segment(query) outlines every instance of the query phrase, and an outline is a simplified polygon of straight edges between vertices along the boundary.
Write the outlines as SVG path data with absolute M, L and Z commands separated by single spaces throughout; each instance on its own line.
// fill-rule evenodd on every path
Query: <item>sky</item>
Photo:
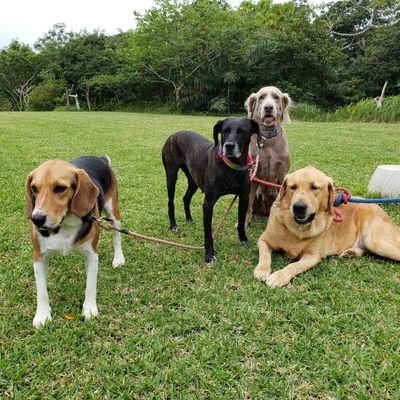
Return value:
M 124 31 L 135 28 L 134 11 L 142 13 L 154 5 L 154 0 L 110 0 L 106 1 L 92 0 L 68 0 L 64 1 L 48 0 L 12 0 L 7 2 L 1 7 L 0 16 L 0 49 L 9 45 L 12 39 L 16 39 L 31 46 L 57 23 L 65 23 L 67 31 L 77 32 L 85 28 L 90 32 L 98 28 L 109 34 L 115 34 L 120 30 Z M 241 0 L 227 0 L 233 6 L 240 4 Z

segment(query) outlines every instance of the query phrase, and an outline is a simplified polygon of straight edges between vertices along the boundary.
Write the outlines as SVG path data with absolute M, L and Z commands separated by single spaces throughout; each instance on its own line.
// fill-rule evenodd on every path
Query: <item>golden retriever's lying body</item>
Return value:
M 259 239 L 258 243 L 259 253 L 259 263 L 254 272 L 254 276 L 272 287 L 280 287 L 289 283 L 292 278 L 316 265 L 322 258 L 332 255 L 336 255 L 347 258 L 364 255 L 367 251 L 393 260 L 400 261 L 400 230 L 391 220 L 381 207 L 371 204 L 358 204 L 350 203 L 338 207 L 343 216 L 343 222 L 334 222 L 334 193 L 332 179 L 313 167 L 308 167 L 296 171 L 286 176 L 277 199 L 272 208 L 266 229 Z M 283 252 L 287 257 L 298 260 L 271 274 L 271 254 L 275 251 Z

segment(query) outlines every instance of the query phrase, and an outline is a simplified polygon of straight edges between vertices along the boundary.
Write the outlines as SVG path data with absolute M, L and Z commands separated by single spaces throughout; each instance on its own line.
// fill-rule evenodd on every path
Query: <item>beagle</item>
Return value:
M 100 227 L 94 222 L 93 217 L 100 217 L 103 208 L 115 226 L 120 227 L 120 214 L 118 206 L 118 194 L 116 178 L 110 167 L 110 159 L 106 156 L 97 157 L 91 156 L 82 156 L 70 162 L 55 160 L 46 161 L 28 175 L 26 183 L 27 216 L 30 220 L 30 234 L 34 251 L 33 262 L 37 292 L 37 310 L 32 324 L 38 328 L 51 320 L 51 311 L 47 288 L 47 281 L 50 253 L 57 252 L 65 255 L 74 250 L 81 252 L 84 258 L 87 277 L 83 314 L 86 319 L 97 316 L 98 312 L 96 300 L 96 294 L 98 263 L 98 252 L 97 247 Z M 124 264 L 125 260 L 122 250 L 120 232 L 114 232 L 114 251 L 113 266 L 117 267 Z

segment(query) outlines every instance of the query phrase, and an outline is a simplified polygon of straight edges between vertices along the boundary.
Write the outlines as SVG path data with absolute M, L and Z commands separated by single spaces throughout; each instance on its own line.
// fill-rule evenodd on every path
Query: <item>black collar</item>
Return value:
M 260 130 L 260 135 L 261 133 L 262 138 L 266 139 L 270 139 L 277 136 L 279 133 L 279 128 L 275 126 L 272 129 L 268 130 Z
M 90 213 L 80 219 L 82 219 L 82 225 L 74 240 L 74 244 L 75 243 L 81 240 L 86 237 L 92 227 L 93 223 L 93 217 L 95 214 L 95 209 L 93 209 Z
M 48 237 L 53 234 L 57 234 L 60 228 L 60 227 L 55 228 L 55 229 L 39 227 L 35 227 L 41 236 L 46 237 Z

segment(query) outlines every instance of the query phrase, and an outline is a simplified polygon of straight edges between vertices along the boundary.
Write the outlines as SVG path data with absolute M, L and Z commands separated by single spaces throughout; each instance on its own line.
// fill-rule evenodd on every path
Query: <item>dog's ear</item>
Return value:
M 288 178 L 286 176 L 279 191 L 276 203 L 283 208 L 288 208 L 289 206 L 287 196 L 287 188 L 288 184 L 287 182 Z
M 99 193 L 99 189 L 97 187 L 92 181 L 86 172 L 82 169 L 78 169 L 76 173 L 76 187 L 74 195 L 71 201 L 71 212 L 76 215 L 80 217 L 84 217 L 95 207 Z
M 255 105 L 257 97 L 256 93 L 252 93 L 246 100 L 244 104 L 245 107 L 247 111 L 248 117 L 248 118 L 252 118 L 253 116 Z
M 218 135 L 221 131 L 222 129 L 222 125 L 224 121 L 225 120 L 219 120 L 214 126 L 213 132 L 213 136 L 215 144 L 215 147 L 219 146 L 218 145 Z
M 283 123 L 291 123 L 291 120 L 289 114 L 289 109 L 292 104 L 292 101 L 290 97 L 287 93 L 283 93 L 281 98 L 283 107 L 282 113 L 283 115 Z
M 26 192 L 26 217 L 30 219 L 32 216 L 32 214 L 34 206 L 34 198 L 32 194 L 31 186 L 32 178 L 32 171 L 28 176 L 26 180 L 26 186 L 25 184 Z
M 251 128 L 252 134 L 257 134 L 257 143 L 259 149 L 261 146 L 261 133 L 259 128 L 259 124 L 255 121 L 252 119 L 250 119 L 251 123 Z
M 334 207 L 335 195 L 333 185 L 333 180 L 330 178 L 328 178 L 328 197 L 327 210 L 333 217 L 334 213 Z

